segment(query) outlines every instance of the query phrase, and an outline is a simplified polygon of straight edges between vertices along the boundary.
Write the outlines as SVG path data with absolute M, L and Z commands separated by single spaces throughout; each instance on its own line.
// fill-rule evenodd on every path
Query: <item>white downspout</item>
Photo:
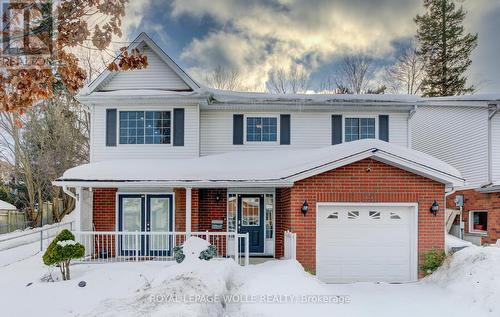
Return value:
M 77 198 L 75 194 L 69 190 L 67 186 L 65 184 L 62 188 L 64 193 L 65 193 L 69 196 L 76 200 L 77 200 Z
M 488 179 L 487 184 L 491 184 L 493 181 L 493 131 L 492 133 L 493 126 L 492 122 L 494 117 L 500 109 L 500 104 L 495 104 L 492 112 L 489 113 L 488 120 Z
M 414 105 L 413 109 L 411 110 L 410 110 L 407 121 L 407 146 L 410 150 L 412 147 L 412 133 L 411 120 L 417 110 L 417 105 Z
M 76 195 L 72 192 L 69 190 L 67 186 L 63 186 L 62 188 L 64 193 L 65 193 L 74 199 L 75 199 L 75 207 L 73 211 L 71 212 L 75 212 L 75 216 L 74 218 L 75 220 L 73 230 L 80 231 L 81 231 L 81 212 L 82 198 L 81 200 L 83 188 L 81 187 L 77 187 L 75 188 L 77 193 Z

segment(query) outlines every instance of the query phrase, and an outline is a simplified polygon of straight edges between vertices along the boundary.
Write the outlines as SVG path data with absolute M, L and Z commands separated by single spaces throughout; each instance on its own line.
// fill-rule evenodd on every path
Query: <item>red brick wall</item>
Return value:
M 184 232 L 186 228 L 185 223 L 186 225 L 185 209 L 186 211 L 186 190 L 183 188 L 175 188 L 174 191 L 175 208 L 174 212 L 175 216 L 175 223 L 174 225 L 175 231 L 180 232 Z
M 283 245 L 284 241 L 284 236 L 283 232 L 290 229 L 291 225 L 292 216 L 293 212 L 291 212 L 291 188 L 276 188 L 275 205 L 275 233 L 276 231 L 275 240 L 275 257 L 279 258 L 284 256 L 284 250 Z
M 116 196 L 117 188 L 95 188 L 93 194 L 93 220 L 95 227 L 95 231 L 116 231 Z
M 456 207 L 454 200 L 456 195 L 464 195 L 463 218 L 465 225 L 464 229 L 467 234 L 469 231 L 469 211 L 481 211 L 483 210 L 488 212 L 488 217 L 487 221 L 488 225 L 487 232 L 487 236 L 481 237 L 481 243 L 494 244 L 500 237 L 500 193 L 481 193 L 473 189 L 468 190 L 458 191 L 447 197 L 447 208 L 455 209 Z
M 305 179 L 296 183 L 290 190 L 289 195 L 285 189 L 278 190 L 279 199 L 277 205 L 282 202 L 283 206 L 277 207 L 277 221 L 276 244 L 277 256 L 282 255 L 282 247 L 283 231 L 287 229 L 297 233 L 297 258 L 305 268 L 314 271 L 316 261 L 315 257 L 316 243 L 316 202 L 415 202 L 419 204 L 419 234 L 418 241 L 419 267 L 422 260 L 422 253 L 433 248 L 444 249 L 444 185 L 434 181 L 382 163 L 371 159 L 366 159 L 361 161 Z M 435 199 L 438 202 L 441 210 L 436 217 L 432 216 L 429 209 Z M 305 218 L 300 211 L 304 200 L 308 200 L 309 210 Z M 290 216 L 282 215 L 289 211 Z
M 199 231 L 227 231 L 227 189 L 199 189 L 199 217 L 198 215 L 199 223 Z M 223 230 L 211 230 L 211 220 L 223 220 Z M 219 202 L 216 201 L 216 197 L 218 194 L 220 198 Z

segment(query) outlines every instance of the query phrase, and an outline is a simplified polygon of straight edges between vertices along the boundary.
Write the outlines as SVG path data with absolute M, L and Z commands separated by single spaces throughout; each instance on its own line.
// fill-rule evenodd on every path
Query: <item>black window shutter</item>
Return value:
M 342 115 L 332 115 L 332 145 L 334 145 L 342 143 Z
M 116 146 L 117 142 L 117 109 L 106 109 L 106 146 Z
M 283 145 L 290 145 L 291 124 L 290 120 L 291 118 L 289 114 L 281 114 L 280 117 L 280 144 Z
M 173 146 L 184 146 L 184 141 L 185 119 L 185 110 L 182 108 L 176 108 L 172 111 L 174 111 L 173 116 Z
M 244 115 L 242 114 L 234 114 L 233 117 L 233 144 L 236 145 L 243 145 L 244 125 L 243 119 L 244 121 Z
M 379 115 L 379 139 L 384 141 L 389 142 L 389 116 L 387 115 Z

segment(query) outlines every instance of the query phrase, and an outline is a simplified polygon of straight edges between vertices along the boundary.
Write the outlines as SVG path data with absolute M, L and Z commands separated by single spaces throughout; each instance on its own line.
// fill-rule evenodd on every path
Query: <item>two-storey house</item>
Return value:
M 251 256 L 281 258 L 286 255 L 286 232 L 296 233 L 296 258 L 307 269 L 313 271 L 324 281 L 382 281 L 401 282 L 417 280 L 423 253 L 432 249 L 443 249 L 445 236 L 445 195 L 464 183 L 461 173 L 454 167 L 432 156 L 412 149 L 412 120 L 422 99 L 412 96 L 370 95 L 281 95 L 226 92 L 203 87 L 191 78 L 145 34 L 141 34 L 130 47 L 142 49 L 148 57 L 149 68 L 125 72 L 104 72 L 78 96 L 79 100 L 88 106 L 92 118 L 90 163 L 66 171 L 55 183 L 77 199 L 76 218 L 78 234 L 92 237 L 88 257 L 128 259 L 145 259 L 171 256 L 173 247 L 190 235 L 206 237 L 224 256 L 240 251 L 248 252 Z

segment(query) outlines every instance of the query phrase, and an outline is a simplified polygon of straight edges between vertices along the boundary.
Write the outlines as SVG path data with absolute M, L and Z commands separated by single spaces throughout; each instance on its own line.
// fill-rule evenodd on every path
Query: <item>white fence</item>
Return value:
M 72 230 L 73 222 L 66 222 L 64 223 L 57 223 L 42 227 L 24 230 L 0 235 L 0 249 L 1 253 L 0 260 L 0 267 L 6 265 L 10 264 L 34 255 L 44 250 L 57 234 L 64 229 Z
M 249 245 L 248 234 L 239 234 L 232 232 L 193 232 L 189 233 L 183 232 L 135 232 L 113 231 L 104 232 L 100 231 L 74 231 L 75 239 L 85 246 L 85 256 L 79 262 L 97 262 L 138 261 L 147 261 L 151 260 L 160 261 L 169 261 L 174 259 L 174 248 L 183 244 L 189 235 L 207 240 L 212 245 L 216 247 L 218 258 L 233 258 L 238 263 L 242 265 L 248 265 L 249 261 Z
M 293 233 L 289 231 L 285 231 L 284 234 L 284 259 L 291 259 L 295 260 L 296 258 L 296 243 L 297 237 L 296 233 Z

